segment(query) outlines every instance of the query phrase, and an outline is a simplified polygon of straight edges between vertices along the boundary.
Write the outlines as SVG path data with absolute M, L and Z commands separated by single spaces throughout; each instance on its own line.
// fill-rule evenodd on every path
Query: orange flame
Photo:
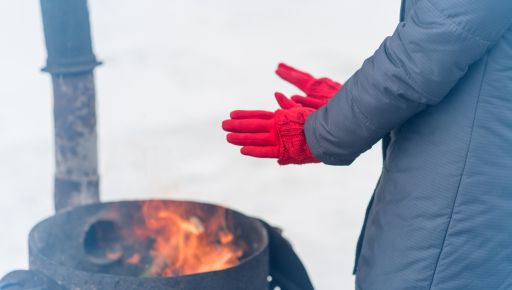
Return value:
M 206 211 L 175 206 L 169 207 L 167 203 L 156 201 L 149 201 L 144 203 L 142 210 L 144 224 L 135 230 L 138 237 L 149 237 L 155 240 L 150 253 L 153 261 L 144 274 L 152 276 L 167 276 L 184 275 L 225 269 L 237 265 L 243 253 L 242 249 L 234 244 L 234 235 L 229 231 L 225 221 L 225 209 L 217 208 L 213 211 Z

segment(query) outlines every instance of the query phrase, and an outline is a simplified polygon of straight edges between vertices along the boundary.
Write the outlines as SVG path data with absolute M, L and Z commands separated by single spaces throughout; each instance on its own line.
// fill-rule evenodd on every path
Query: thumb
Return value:
M 275 98 L 277 102 L 282 109 L 290 109 L 296 107 L 301 106 L 292 100 L 288 98 L 283 94 L 279 92 L 276 92 L 275 94 Z
M 296 96 L 292 96 L 292 100 L 296 103 L 309 108 L 318 109 L 327 104 L 328 103 L 328 99 L 317 99 L 309 97 Z

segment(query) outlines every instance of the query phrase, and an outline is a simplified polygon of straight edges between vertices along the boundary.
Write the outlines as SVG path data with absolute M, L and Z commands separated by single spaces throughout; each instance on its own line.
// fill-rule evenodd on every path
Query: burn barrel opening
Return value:
M 209 289 L 240 289 L 253 290 L 268 289 L 269 264 L 268 259 L 268 240 L 267 231 L 259 221 L 232 210 L 213 205 L 193 202 L 160 200 L 164 207 L 172 208 L 187 207 L 186 216 L 189 211 L 196 217 L 202 220 L 220 208 L 226 211 L 226 225 L 234 235 L 234 239 L 244 244 L 244 252 L 237 265 L 220 270 L 200 272 L 191 274 L 172 276 L 159 276 L 147 275 L 147 266 L 152 260 L 150 254 L 156 241 L 150 237 L 141 239 L 140 232 L 133 231 L 145 222 L 141 214 L 145 204 L 152 201 L 128 201 L 86 205 L 62 212 L 43 221 L 32 230 L 29 240 L 30 246 L 30 269 L 41 271 L 71 289 L 79 288 L 83 290 L 103 289 L 114 290 L 167 289 L 192 289 L 196 290 Z M 196 210 L 201 211 L 204 215 L 198 215 Z M 193 227 L 197 230 L 202 227 Z M 103 286 L 98 288 L 98 283 Z
M 123 255 L 123 242 L 119 227 L 115 222 L 108 220 L 99 220 L 91 225 L 85 234 L 84 241 L 84 251 L 90 262 L 99 265 L 106 265 L 111 264 L 119 260 Z

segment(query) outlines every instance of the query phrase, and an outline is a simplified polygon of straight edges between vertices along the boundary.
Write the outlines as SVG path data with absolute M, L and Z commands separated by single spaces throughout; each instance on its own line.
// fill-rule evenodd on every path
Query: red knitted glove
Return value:
M 317 109 L 325 105 L 329 100 L 332 97 L 343 87 L 343 85 L 328 78 L 320 78 L 318 79 L 307 73 L 298 70 L 285 64 L 282 63 L 278 65 L 276 72 L 278 76 L 294 85 L 305 93 L 306 97 L 296 95 L 291 98 L 295 103 L 300 104 L 305 107 Z
M 242 146 L 241 153 L 245 155 L 261 158 L 277 158 L 280 165 L 295 164 L 317 163 L 319 162 L 313 155 L 307 145 L 304 130 L 304 124 L 309 114 L 315 110 L 298 106 L 290 109 L 280 109 L 274 112 L 262 111 L 243 111 L 239 110 L 231 112 L 229 120 L 225 120 L 222 124 L 223 129 L 231 133 L 227 135 L 227 141 L 232 144 Z

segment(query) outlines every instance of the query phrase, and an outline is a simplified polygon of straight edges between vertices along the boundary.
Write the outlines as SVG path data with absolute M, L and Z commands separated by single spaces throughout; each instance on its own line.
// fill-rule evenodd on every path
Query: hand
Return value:
M 292 101 L 305 107 L 317 109 L 325 105 L 329 100 L 332 97 L 344 86 L 328 78 L 320 78 L 318 79 L 307 73 L 298 70 L 285 64 L 282 63 L 278 65 L 276 72 L 278 76 L 294 85 L 305 93 L 307 97 L 296 95 L 291 97 Z
M 225 120 L 222 124 L 223 129 L 231 133 L 227 135 L 227 141 L 232 144 L 242 146 L 241 151 L 242 154 L 259 158 L 277 158 L 280 165 L 295 164 L 317 163 L 319 162 L 312 154 L 306 142 L 304 131 L 304 124 L 309 114 L 315 110 L 300 106 L 296 106 L 288 109 L 280 109 L 274 112 L 262 111 L 245 111 L 239 110 L 231 112 L 229 120 Z

